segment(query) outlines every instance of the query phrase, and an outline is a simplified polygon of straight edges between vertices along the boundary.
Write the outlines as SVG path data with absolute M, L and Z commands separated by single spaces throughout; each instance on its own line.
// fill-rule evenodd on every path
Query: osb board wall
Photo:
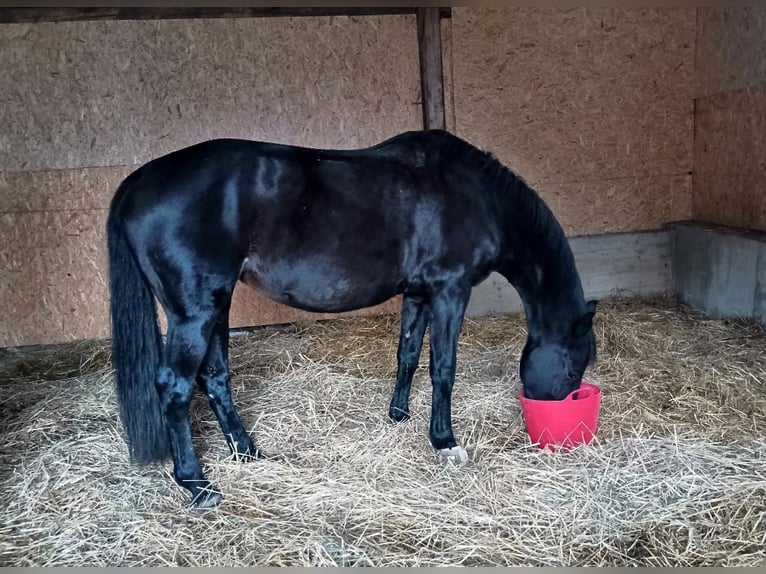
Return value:
M 726 9 L 703 8 L 698 10 L 697 67 L 695 90 L 697 98 L 695 132 L 694 219 L 731 226 L 766 231 L 766 6 Z
M 213 137 L 242 137 L 322 147 L 357 147 L 371 144 L 402 131 L 421 127 L 416 23 L 413 16 L 348 17 L 85 22 L 0 25 L 0 66 L 7 81 L 0 83 L 0 275 L 0 346 L 43 343 L 109 336 L 104 225 L 109 199 L 121 179 L 134 167 L 162 153 Z M 270 303 L 247 288 L 237 288 L 232 311 L 232 327 L 289 320 L 306 315 Z M 393 299 L 383 309 L 392 310 L 399 304 Z
M 1 62 L 5 77 L 14 79 L 0 84 L 0 125 L 0 169 L 16 171 L 138 164 L 165 152 L 214 137 L 241 137 L 328 147 L 354 147 L 371 143 L 401 126 L 416 127 L 419 113 L 417 34 L 413 15 L 411 16 L 352 17 L 76 22 L 0 26 Z
M 700 98 L 724 92 L 736 91 L 751 88 L 762 88 L 766 80 L 766 5 L 734 8 L 699 8 L 697 18 L 697 65 L 695 83 L 696 96 Z
M 122 167 L 28 172 L 0 172 L 0 346 L 56 342 L 83 338 L 104 337 L 109 335 L 106 260 L 104 198 L 131 169 Z
M 695 9 L 578 8 L 574 9 L 480 8 L 453 8 L 451 21 L 447 23 L 451 51 L 448 113 L 459 135 L 488 150 L 537 189 L 557 215 L 569 235 L 658 229 L 667 221 L 690 218 L 692 209 L 693 116 Z

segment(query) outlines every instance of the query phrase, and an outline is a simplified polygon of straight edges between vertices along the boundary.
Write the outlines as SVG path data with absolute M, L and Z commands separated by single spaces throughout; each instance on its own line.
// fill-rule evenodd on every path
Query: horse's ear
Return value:
M 586 312 L 574 322 L 572 329 L 573 338 L 580 338 L 586 335 L 591 330 L 594 316 L 598 305 L 598 301 L 594 300 L 586 302 Z

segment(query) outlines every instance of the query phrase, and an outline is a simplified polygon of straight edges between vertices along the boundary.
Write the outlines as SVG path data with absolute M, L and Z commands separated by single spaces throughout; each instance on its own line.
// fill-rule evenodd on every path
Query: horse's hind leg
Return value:
M 247 458 L 256 457 L 260 455 L 243 425 L 232 400 L 228 364 L 229 320 L 229 303 L 226 307 L 221 311 L 214 326 L 206 356 L 199 370 L 199 383 L 208 398 L 209 404 L 217 419 L 231 451 Z
M 203 473 L 193 446 L 189 417 L 189 408 L 194 389 L 197 372 L 206 354 L 212 329 L 215 319 L 215 314 L 200 313 L 182 317 L 173 313 L 168 313 L 168 334 L 162 362 L 158 374 L 156 384 L 166 421 L 174 466 L 174 477 L 177 483 L 190 491 L 194 504 L 200 507 L 213 507 L 221 501 L 221 493 L 215 492 Z
M 451 418 L 451 398 L 455 378 L 458 341 L 471 288 L 460 285 L 452 285 L 442 289 L 432 296 L 430 304 L 431 313 L 430 332 L 430 371 L 432 382 L 432 406 L 429 435 L 433 447 L 438 451 L 440 458 L 460 463 L 468 461 L 467 451 L 458 445 L 454 437 Z
M 411 297 L 404 295 L 402 307 L 400 335 L 397 356 L 397 378 L 389 409 L 389 417 L 396 422 L 400 422 L 409 418 L 409 397 L 414 374 L 418 366 L 424 335 L 429 319 L 429 310 L 424 298 Z

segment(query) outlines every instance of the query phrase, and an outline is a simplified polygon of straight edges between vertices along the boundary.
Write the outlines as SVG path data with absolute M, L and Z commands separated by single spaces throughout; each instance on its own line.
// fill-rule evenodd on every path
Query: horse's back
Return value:
M 484 273 L 495 251 L 493 218 L 486 194 L 476 192 L 470 171 L 461 173 L 458 165 L 466 144 L 445 131 L 407 132 L 370 147 L 351 150 L 330 150 L 237 139 L 211 140 L 173 152 L 147 163 L 127 178 L 115 203 L 118 213 L 130 223 L 134 240 L 148 257 L 150 253 L 190 253 L 200 265 L 206 260 L 220 269 L 223 260 L 247 282 L 274 299 L 303 309 L 337 311 L 374 305 L 402 291 L 423 289 L 439 279 L 441 271 L 461 269 L 472 279 Z
M 340 163 L 350 169 L 354 167 L 367 170 L 381 169 L 391 173 L 391 169 L 442 169 L 445 163 L 455 161 L 455 146 L 473 147 L 456 136 L 441 130 L 404 132 L 372 146 L 353 149 L 334 149 L 307 147 L 256 140 L 225 138 L 212 139 L 173 151 L 151 160 L 134 171 L 126 179 L 126 183 L 140 183 L 145 188 L 150 188 L 156 193 L 161 193 L 178 186 L 203 186 L 207 183 L 220 181 L 229 177 L 242 176 L 244 172 L 257 172 L 259 162 L 264 161 L 290 169 L 292 174 L 297 174 L 323 161 Z

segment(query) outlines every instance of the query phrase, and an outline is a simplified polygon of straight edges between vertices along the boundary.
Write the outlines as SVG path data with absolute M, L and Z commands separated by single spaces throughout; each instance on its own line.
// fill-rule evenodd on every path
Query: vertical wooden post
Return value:
M 443 80 L 440 11 L 438 7 L 417 8 L 417 20 L 420 66 L 421 92 L 424 129 L 446 129 Z

